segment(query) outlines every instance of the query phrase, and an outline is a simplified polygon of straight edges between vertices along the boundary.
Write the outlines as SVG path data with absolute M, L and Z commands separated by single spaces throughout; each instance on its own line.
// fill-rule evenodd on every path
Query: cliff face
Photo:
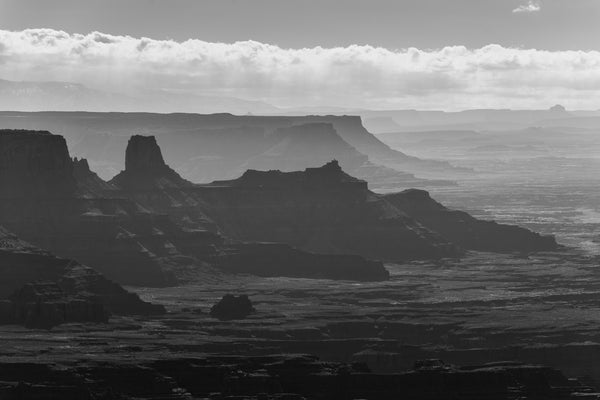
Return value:
M 75 192 L 75 181 L 72 175 L 73 171 L 72 163 L 67 150 L 66 143 L 63 137 L 53 135 L 46 131 L 0 130 L 0 185 L 3 189 L 0 193 L 0 198 L 15 198 L 23 196 L 36 197 L 40 196 L 58 198 L 71 195 Z
M 334 254 L 354 254 L 373 259 L 400 260 L 457 256 L 461 252 L 456 246 L 414 221 L 410 217 L 396 209 L 384 199 L 369 191 L 366 182 L 345 174 L 337 162 L 333 161 L 319 168 L 309 168 L 302 172 L 258 171 L 248 171 L 238 180 L 216 182 L 203 188 L 199 193 L 207 206 L 206 214 L 212 218 L 225 235 L 241 240 L 283 242 L 312 252 Z
M 129 140 L 125 154 L 125 163 L 127 167 L 112 179 L 109 184 L 121 191 L 123 196 L 129 198 L 150 212 L 168 215 L 180 225 L 190 229 L 196 230 L 200 229 L 205 231 L 204 236 L 205 240 L 198 244 L 207 249 L 212 245 L 222 242 L 221 238 L 216 235 L 210 239 L 208 229 L 215 232 L 216 228 L 209 218 L 203 213 L 200 202 L 193 194 L 192 183 L 184 179 L 164 162 L 161 150 L 154 137 L 134 135 Z M 208 251 L 202 258 L 210 257 L 212 252 Z
M 126 154 L 126 169 L 107 184 L 90 171 L 86 160 L 69 159 L 64 141 L 52 139 L 50 134 L 26 133 L 26 143 L 36 150 L 37 157 L 25 157 L 20 169 L 6 169 L 23 178 L 19 186 L 8 185 L 0 202 L 0 223 L 26 239 L 57 254 L 86 263 L 121 283 L 150 286 L 159 286 L 178 283 L 178 271 L 209 264 L 238 272 L 246 265 L 246 272 L 275 275 L 356 279 L 386 279 L 383 267 L 366 259 L 397 261 L 459 256 L 464 249 L 503 251 L 531 251 L 552 249 L 555 240 L 542 237 L 524 229 L 476 220 L 464 213 L 450 211 L 417 191 L 383 196 L 369 191 L 366 182 L 345 173 L 336 160 L 321 167 L 292 172 L 247 170 L 240 178 L 206 185 L 195 185 L 183 179 L 166 164 L 155 139 L 138 136 L 131 137 Z M 70 188 L 59 192 L 60 196 L 37 189 L 39 164 L 55 166 L 56 186 Z M 352 259 L 331 258 L 315 255 L 309 256 L 306 251 L 318 254 L 360 256 Z M 280 242 L 289 246 L 275 247 L 243 242 Z M 37 137 L 42 142 L 58 143 L 55 147 L 32 144 Z M 22 188 L 32 188 L 38 196 L 27 196 Z M 282 264 L 297 265 L 298 269 L 277 267 Z M 331 126 L 323 125 L 318 128 L 331 131 Z M 18 134 L 16 143 L 23 141 Z M 8 153 L 6 160 L 15 158 Z
M 283 171 L 293 171 L 324 164 L 335 158 L 345 170 L 355 170 L 368 162 L 368 157 L 358 151 L 341 138 L 332 123 L 316 122 L 297 125 L 286 128 L 279 128 L 273 133 L 275 144 L 261 154 L 251 158 L 243 165 L 247 169 L 255 169 L 264 170 L 277 169 Z
M 237 180 L 216 182 L 208 186 L 202 194 L 208 208 L 206 212 L 225 234 L 242 240 L 281 241 L 306 250 L 333 254 L 359 254 L 368 258 L 395 261 L 419 258 L 434 258 L 460 255 L 460 249 L 501 252 L 527 252 L 553 250 L 558 247 L 553 237 L 543 236 L 523 228 L 475 219 L 465 212 L 450 210 L 430 198 L 427 192 L 414 189 L 395 194 L 379 195 L 368 190 L 366 183 L 344 173 L 336 162 L 332 162 L 320 168 L 311 168 L 301 172 L 284 173 L 277 171 L 249 171 Z
M 300 259 L 313 265 L 324 265 L 324 257 L 308 254 L 288 246 L 277 252 L 270 251 L 271 247 L 238 243 L 235 248 L 223 247 L 224 238 L 216 232 L 216 225 L 205 214 L 206 206 L 194 187 L 166 165 L 155 139 L 151 137 L 133 136 L 126 151 L 126 169 L 107 184 L 90 171 L 87 160 L 70 160 L 64 141 L 60 142 L 65 166 L 64 179 L 73 183 L 72 190 L 57 198 L 42 193 L 35 197 L 26 196 L 11 186 L 6 187 L 11 199 L 0 200 L 0 222 L 35 244 L 59 254 L 88 264 L 121 283 L 145 286 L 159 286 L 176 284 L 194 268 L 203 268 L 209 264 L 216 266 L 234 265 L 233 260 L 252 260 L 256 256 L 249 249 L 263 248 L 262 261 L 271 266 L 260 271 L 249 263 L 246 272 L 290 276 L 290 271 L 280 268 L 278 262 L 283 258 L 299 268 L 293 276 L 322 276 L 307 266 L 298 264 Z M 338 271 L 330 277 L 352 279 L 373 279 L 373 266 L 381 279 L 387 279 L 387 273 L 381 264 L 376 265 L 361 258 L 353 258 L 346 273 L 338 262 Z M 38 183 L 31 174 L 22 174 L 25 185 L 35 188 Z M 70 300 L 63 299 L 51 310 L 67 308 Z M 27 171 L 29 167 L 26 161 L 21 167 Z
M 206 261 L 226 272 L 235 273 L 249 273 L 262 276 L 280 276 L 360 280 L 387 280 L 389 275 L 381 263 L 368 261 L 361 257 L 341 257 L 312 254 L 296 249 L 284 244 L 248 243 L 225 243 L 225 239 L 217 233 L 218 228 L 211 216 L 207 214 L 210 210 L 205 197 L 207 187 L 197 187 L 179 177 L 177 173 L 166 166 L 156 162 L 150 163 L 142 162 L 149 158 L 144 154 L 154 154 L 154 160 L 162 160 L 162 156 L 154 138 L 133 137 L 130 139 L 126 155 L 126 165 L 131 166 L 112 180 L 111 184 L 121 190 L 127 196 L 146 209 L 159 214 L 166 214 L 180 225 L 193 230 L 196 234 L 195 240 L 186 247 L 178 246 L 200 259 Z M 332 162 L 323 168 L 310 168 L 304 173 L 293 174 L 297 179 L 288 180 L 283 173 L 276 171 L 267 172 L 268 178 L 263 180 L 263 173 L 252 170 L 248 171 L 233 184 L 239 187 L 252 189 L 256 184 L 278 188 L 283 184 L 296 191 L 300 185 L 307 190 L 316 191 L 328 190 L 330 179 L 338 180 L 348 187 L 350 193 L 353 186 L 366 190 L 366 183 L 343 173 L 337 162 Z M 226 187 L 223 192 L 218 184 L 216 198 L 227 197 L 230 193 Z M 244 239 L 226 234 L 229 239 Z M 144 146 L 151 147 L 145 151 L 139 150 Z M 130 151 L 129 147 L 134 147 L 136 151 Z M 140 156 L 142 163 L 135 159 Z
M 153 214 L 119 193 L 115 186 L 102 181 L 91 171 L 86 160 L 70 159 L 64 138 L 44 132 L 28 132 L 6 132 L 0 135 L 2 142 L 2 189 L 0 199 L 0 223 L 27 240 L 58 255 L 76 259 L 96 268 L 111 278 L 126 284 L 158 286 L 177 283 L 172 269 L 194 262 L 179 251 L 178 246 L 189 246 L 195 234 L 184 231 L 167 217 Z M 162 166 L 157 162 L 156 153 L 144 154 L 142 148 L 139 163 L 133 167 L 135 171 L 147 164 Z
M 367 183 L 346 173 L 336 160 L 319 167 L 292 172 L 247 170 L 240 178 L 226 181 L 216 181 L 208 185 L 183 184 L 166 188 L 155 181 L 152 191 L 123 187 L 131 198 L 153 212 L 168 214 L 182 224 L 216 230 L 228 238 L 244 242 L 282 242 L 303 250 L 323 254 L 353 254 L 372 259 L 395 261 L 458 256 L 465 249 L 506 252 L 548 250 L 556 247 L 555 239 L 541 236 L 525 229 L 478 220 L 462 212 L 449 210 L 433 200 L 425 192 L 412 190 L 392 195 L 378 195 L 368 190 Z M 137 174 L 154 176 L 155 167 L 137 170 Z M 317 124 L 317 128 L 334 132 L 329 124 Z M 301 126 L 294 129 L 305 130 Z M 169 174 L 177 174 L 169 169 Z
M 467 249 L 497 252 L 524 252 L 550 250 L 555 250 L 558 246 L 553 236 L 544 236 L 517 226 L 498 224 L 492 221 L 485 221 L 474 218 L 465 212 L 448 209 L 430 197 L 427 191 L 412 189 L 398 193 L 382 196 L 396 207 L 409 215 L 424 226 L 438 233 L 443 237 Z

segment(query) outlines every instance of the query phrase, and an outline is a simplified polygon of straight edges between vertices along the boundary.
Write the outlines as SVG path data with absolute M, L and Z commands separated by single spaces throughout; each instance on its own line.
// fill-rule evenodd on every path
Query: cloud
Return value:
M 539 12 L 541 9 L 541 5 L 540 3 L 536 1 L 531 0 L 526 4 L 525 4 L 520 5 L 511 11 L 514 13 L 528 13 Z
M 494 44 L 472 50 L 460 45 L 433 50 L 409 49 L 393 50 L 380 47 L 354 45 L 346 47 L 288 49 L 254 41 L 216 43 L 193 39 L 182 42 L 118 36 L 97 32 L 86 34 L 73 34 L 50 29 L 30 29 L 16 32 L 0 30 L 0 78 L 9 80 L 66 81 L 81 83 L 96 89 L 136 94 L 149 90 L 162 90 L 209 95 L 219 95 L 261 100 L 283 106 L 314 105 L 335 105 L 376 108 L 392 107 L 413 108 L 528 107 L 559 103 L 572 107 L 598 108 L 597 100 L 600 94 L 600 51 L 551 51 L 511 48 Z

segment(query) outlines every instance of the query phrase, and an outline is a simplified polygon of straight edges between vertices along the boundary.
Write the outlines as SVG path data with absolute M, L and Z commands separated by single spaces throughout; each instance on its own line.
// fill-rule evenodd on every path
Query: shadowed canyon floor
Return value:
M 165 305 L 168 311 L 163 317 L 114 317 L 109 324 L 67 324 L 45 332 L 3 326 L 1 336 L 5 345 L 0 362 L 91 364 L 116 363 L 139 366 L 162 359 L 183 366 L 188 359 L 206 360 L 227 356 L 231 364 L 248 362 L 253 357 L 281 354 L 311 353 L 324 361 L 346 363 L 363 362 L 376 373 L 397 373 L 412 369 L 416 360 L 438 358 L 456 365 L 480 365 L 492 362 L 516 360 L 527 363 L 548 365 L 589 384 L 600 380 L 600 371 L 595 361 L 600 355 L 600 278 L 586 255 L 571 252 L 561 254 L 549 253 L 523 258 L 484 253 L 473 254 L 461 261 L 422 262 L 388 266 L 392 278 L 384 283 L 356 283 L 340 281 L 239 276 L 170 288 L 134 288 L 143 299 Z M 221 321 L 209 315 L 210 308 L 226 293 L 245 293 L 252 299 L 256 311 L 243 320 Z M 415 398 L 451 398 L 442 396 L 422 397 L 428 392 L 424 386 L 416 389 Z M 518 398 L 505 394 L 496 398 Z M 551 380 L 554 385 L 560 386 L 560 380 Z M 296 374 L 305 367 L 296 367 Z

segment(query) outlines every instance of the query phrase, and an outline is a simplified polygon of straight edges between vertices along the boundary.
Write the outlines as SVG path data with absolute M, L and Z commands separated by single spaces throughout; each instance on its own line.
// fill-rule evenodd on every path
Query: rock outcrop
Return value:
M 222 320 L 232 320 L 245 318 L 256 311 L 247 295 L 241 295 L 237 296 L 230 294 L 225 294 L 218 303 L 211 307 L 210 314 L 213 317 Z
M 556 247 L 555 239 L 536 234 L 525 229 L 476 220 L 464 212 L 448 210 L 428 197 L 419 197 L 414 194 L 425 192 L 413 190 L 391 195 L 378 195 L 369 190 L 366 182 L 347 174 L 335 159 L 320 167 L 291 172 L 248 170 L 239 178 L 227 181 L 217 181 L 207 185 L 194 185 L 184 180 L 174 171 L 163 165 L 161 152 L 153 139 L 147 139 L 146 143 L 153 148 L 155 163 L 134 170 L 136 174 L 146 176 L 146 182 L 154 182 L 143 189 L 138 186 L 129 186 L 119 178 L 132 172 L 126 170 L 110 183 L 127 192 L 128 196 L 154 213 L 165 213 L 184 225 L 200 227 L 209 231 L 218 230 L 224 237 L 240 242 L 282 242 L 296 248 L 316 254 L 357 255 L 370 259 L 397 261 L 461 256 L 463 249 L 498 251 L 502 252 L 550 250 Z M 232 271 L 254 273 L 267 276 L 295 276 L 291 268 L 276 267 L 271 261 L 288 257 L 287 265 L 298 265 L 290 260 L 311 259 L 311 254 L 301 254 L 283 246 L 254 245 L 249 247 L 237 246 L 234 251 L 220 258 L 219 265 Z M 302 273 L 312 277 L 334 277 L 340 271 L 337 267 L 327 268 L 303 268 Z M 386 273 L 373 265 L 375 273 L 363 275 L 362 280 L 379 279 Z M 342 262 L 357 266 L 357 272 L 369 263 L 363 259 Z M 164 185 L 159 176 L 169 175 L 172 185 Z M 331 126 L 320 123 L 317 128 L 333 132 Z M 137 137 L 130 140 L 130 145 L 140 146 L 135 142 L 145 140 Z M 329 259 L 330 265 L 339 265 L 337 260 Z M 262 251 L 262 262 L 257 262 Z M 244 264 L 239 260 L 248 257 Z M 293 129 L 306 129 L 301 126 Z
M 461 251 L 455 245 L 419 224 L 378 195 L 368 190 L 367 183 L 346 174 L 335 160 L 322 167 L 287 173 L 276 171 L 248 171 L 236 180 L 215 182 L 202 188 L 199 193 L 207 207 L 206 212 L 225 235 L 242 241 L 283 242 L 310 252 L 326 254 L 355 254 L 371 259 L 398 261 L 412 259 L 450 257 L 461 255 Z
M 125 163 L 127 167 L 112 179 L 109 184 L 122 192 L 124 196 L 134 201 L 148 211 L 159 214 L 167 214 L 180 225 L 195 231 L 199 230 L 204 232 L 202 245 L 208 250 L 210 246 L 223 242 L 222 238 L 209 234 L 217 230 L 213 222 L 203 213 L 199 199 L 194 196 L 192 183 L 184 179 L 176 172 L 164 163 L 162 153 L 154 137 L 149 137 L 134 135 L 130 139 L 127 145 Z M 211 256 L 215 251 L 203 254 L 204 258 Z
M 125 284 L 159 286 L 177 283 L 173 270 L 181 266 L 192 264 L 193 260 L 182 253 L 177 246 L 187 246 L 198 237 L 195 232 L 182 229 L 165 215 L 158 215 L 150 212 L 118 192 L 115 186 L 104 182 L 90 171 L 86 160 L 70 159 L 64 138 L 46 132 L 28 131 L 5 131 L 0 133 L 0 174 L 2 186 L 0 197 L 0 223 L 23 239 L 60 256 L 78 260 L 97 269 L 111 278 Z M 154 160 L 151 155 L 147 160 Z
M 126 149 L 125 166 L 125 170 L 120 173 L 111 180 L 112 183 L 126 190 L 142 190 L 146 189 L 153 190 L 157 188 L 175 188 L 183 186 L 191 186 L 191 183 L 182 178 L 164 162 L 161 151 L 154 136 L 147 136 L 135 135 L 130 138 Z
M 95 270 L 71 260 L 56 257 L 21 240 L 15 235 L 0 227 L 0 323 L 22 324 L 28 327 L 47 328 L 66 322 L 106 322 L 109 314 L 135 314 L 148 315 L 164 313 L 164 307 L 144 302 L 136 295 L 127 291 L 117 284 L 107 279 Z
M 503 251 L 532 251 L 553 249 L 556 245 L 552 238 L 543 237 L 526 230 L 477 220 L 464 213 L 450 211 L 415 190 L 395 195 L 379 195 L 370 191 L 366 182 L 346 173 L 336 160 L 319 167 L 292 172 L 247 170 L 240 178 L 203 185 L 196 185 L 184 179 L 166 164 L 155 137 L 132 136 L 126 151 L 126 169 L 109 182 L 105 182 L 92 172 L 84 159 L 70 159 L 65 142 L 48 133 L 30 132 L 10 132 L 3 135 L 10 148 L 19 148 L 18 157 L 9 152 L 1 152 L 4 177 L 8 185 L 0 198 L 0 223 L 27 240 L 59 255 L 77 260 L 93 267 L 120 283 L 147 286 L 161 286 L 179 283 L 178 271 L 215 266 L 225 271 L 260 275 L 363 280 L 387 280 L 388 274 L 380 263 L 367 260 L 395 261 L 459 257 L 465 249 Z M 40 164 L 56 172 L 47 181 L 55 183 L 60 190 L 53 192 L 38 180 L 44 169 Z M 319 129 L 333 131 L 328 124 L 317 124 Z M 20 168 L 12 167 L 12 160 L 19 160 Z M 40 146 L 37 140 L 54 145 Z M 36 196 L 28 196 L 32 189 Z
M 545 236 L 517 226 L 499 224 L 495 222 L 479 220 L 465 212 L 454 210 L 450 210 L 430 197 L 429 193 L 423 190 L 411 189 L 403 192 L 382 196 L 396 207 L 412 217 L 419 223 L 464 248 L 473 250 L 497 252 L 526 252 L 548 250 L 555 250 L 558 246 L 553 236 Z
M 358 255 L 316 254 L 300 250 L 283 243 L 245 243 L 241 244 L 230 244 L 222 247 L 215 263 L 221 270 L 233 273 L 243 273 L 266 277 L 287 277 L 363 281 L 383 281 L 389 279 L 389 273 L 381 262 L 368 260 Z
M 475 219 L 465 212 L 450 210 L 434 200 L 425 191 L 413 189 L 394 194 L 380 195 L 369 191 L 365 182 L 347 175 L 335 161 L 318 168 L 310 168 L 302 172 L 285 173 L 278 171 L 248 171 L 238 179 L 230 181 L 220 181 L 206 187 L 203 197 L 209 208 L 206 212 L 226 235 L 242 240 L 267 241 L 281 241 L 305 250 L 333 254 L 357 254 L 368 258 L 395 261 L 411 259 L 451 257 L 461 255 L 461 249 L 502 252 L 529 252 L 554 250 L 558 247 L 553 237 L 541 235 L 523 228 Z

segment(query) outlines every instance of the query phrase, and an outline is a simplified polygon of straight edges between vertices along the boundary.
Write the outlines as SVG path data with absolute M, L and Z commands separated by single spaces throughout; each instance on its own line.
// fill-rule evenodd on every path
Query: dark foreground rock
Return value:
M 135 362 L 75 362 L 68 365 L 57 365 L 23 362 L 0 362 L 0 392 L 5 399 L 58 398 L 63 400 L 108 399 L 184 399 L 199 398 L 222 399 L 317 399 L 348 400 L 360 398 L 369 399 L 413 399 L 417 400 L 460 399 L 496 400 L 501 399 L 547 399 L 562 400 L 578 398 L 599 399 L 598 394 L 591 388 L 575 380 L 569 380 L 557 370 L 542 366 L 506 363 L 465 367 L 422 368 L 402 373 L 386 374 L 372 374 L 364 364 L 326 363 L 308 355 L 276 355 L 272 356 L 210 356 L 202 358 L 177 358 L 158 360 L 142 360 Z
M 217 266 L 224 271 L 235 273 L 244 273 L 267 277 L 275 277 L 280 276 L 302 278 L 367 281 L 383 281 L 389 279 L 389 273 L 381 262 L 368 260 L 360 256 L 354 255 L 316 254 L 296 249 L 288 245 L 279 243 L 247 243 L 243 244 L 231 244 L 223 247 L 217 261 Z
M 247 295 L 241 295 L 237 296 L 230 294 L 226 294 L 222 299 L 211 308 L 210 315 L 221 320 L 229 320 L 242 319 L 248 316 L 255 311 L 255 310 L 250 300 Z
M 106 322 L 110 313 L 125 315 L 131 314 L 148 315 L 165 313 L 164 307 L 142 301 L 136 294 L 127 291 L 117 284 L 107 279 L 95 270 L 71 260 L 59 258 L 26 243 L 4 229 L 0 227 L 0 300 L 0 323 L 9 324 L 20 324 L 34 328 L 49 328 L 63 323 L 74 322 Z
M 200 250 L 201 244 L 196 230 L 183 229 L 166 215 L 153 213 L 121 194 L 115 186 L 103 181 L 89 169 L 88 163 L 84 160 L 70 158 L 65 140 L 61 137 L 47 132 L 0 130 L 0 224 L 23 239 L 58 256 L 76 260 L 92 267 L 122 284 L 153 286 L 163 286 L 179 283 L 174 270 L 198 263 L 185 253 L 195 253 L 178 247 L 189 249 L 191 243 L 200 243 L 193 250 Z M 131 167 L 136 170 L 150 166 L 163 170 L 167 167 L 160 163 L 160 152 L 146 154 L 148 146 L 137 146 L 140 162 Z M 209 251 L 211 237 L 209 244 L 202 249 Z
M 36 328 L 49 329 L 60 324 L 70 322 L 84 322 L 107 323 L 109 314 L 107 308 L 99 299 L 78 295 L 68 295 L 56 282 L 36 282 L 26 284 L 7 299 L 0 301 L 0 322 L 7 324 L 21 324 L 28 328 Z

